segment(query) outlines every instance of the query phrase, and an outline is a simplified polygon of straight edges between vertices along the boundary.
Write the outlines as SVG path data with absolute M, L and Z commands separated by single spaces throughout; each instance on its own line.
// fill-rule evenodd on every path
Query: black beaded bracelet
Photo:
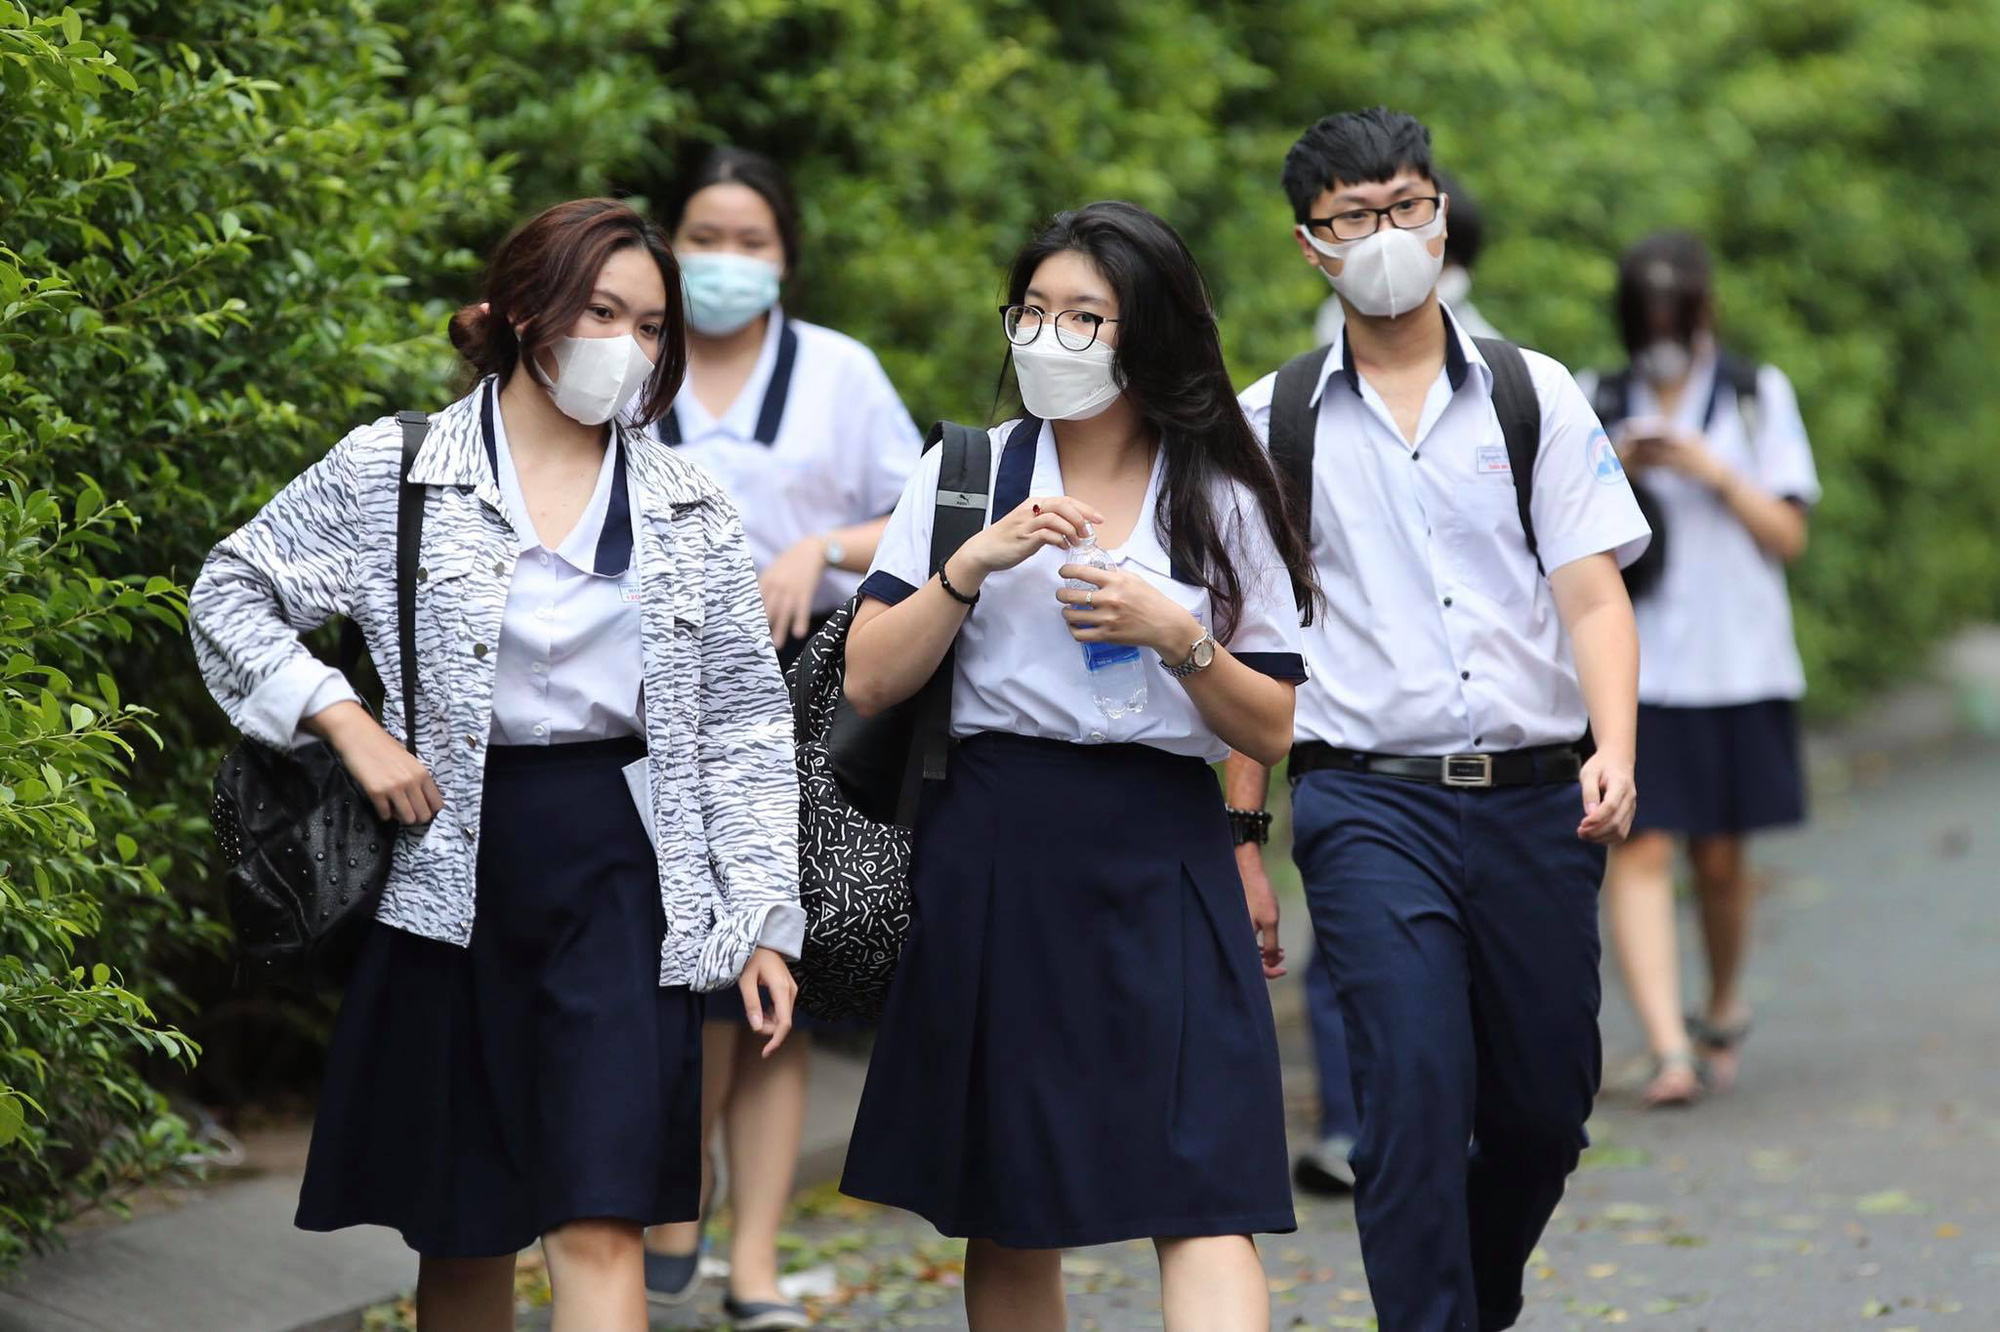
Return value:
M 1261 846 L 1268 843 L 1273 815 L 1267 810 L 1248 810 L 1225 807 L 1238 846 L 1253 842 Z
M 948 595 L 961 604 L 969 608 L 975 606 L 979 600 L 981 593 L 976 591 L 970 596 L 963 594 L 953 586 L 946 572 L 945 566 L 940 564 L 937 575 L 942 588 Z

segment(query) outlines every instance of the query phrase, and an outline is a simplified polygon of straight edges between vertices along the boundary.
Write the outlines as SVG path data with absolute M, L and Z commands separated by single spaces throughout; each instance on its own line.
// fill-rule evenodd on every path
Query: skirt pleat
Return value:
M 963 742 L 919 822 L 913 871 L 914 921 L 879 1031 L 841 1187 L 851 1195 L 916 1211 L 944 1232 L 1026 1248 L 1067 1247 L 1142 1238 L 1293 1230 L 1275 1029 L 1216 779 L 1203 763 L 1141 746 L 1086 746 L 985 734 Z
M 309 1231 L 372 1223 L 396 1228 L 414 1250 L 438 1258 L 512 1254 L 565 1222 L 590 1218 L 648 1224 L 695 1219 L 699 1194 L 700 1000 L 685 988 L 658 984 L 664 918 L 653 851 L 620 770 L 645 751 L 635 740 L 493 749 L 486 760 L 474 935 L 466 949 L 376 924 L 341 1002 L 296 1221 Z

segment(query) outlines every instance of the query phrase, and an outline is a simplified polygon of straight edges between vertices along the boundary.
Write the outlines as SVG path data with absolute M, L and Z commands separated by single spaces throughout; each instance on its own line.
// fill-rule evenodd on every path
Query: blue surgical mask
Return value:
M 679 256 L 689 324 L 697 333 L 718 338 L 735 333 L 771 309 L 779 299 L 780 267 L 765 260 L 728 252 L 700 251 Z

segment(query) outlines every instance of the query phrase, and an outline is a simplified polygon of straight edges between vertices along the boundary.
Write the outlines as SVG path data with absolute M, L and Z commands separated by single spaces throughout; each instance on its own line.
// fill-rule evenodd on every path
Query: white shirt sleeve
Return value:
M 863 522 L 891 512 L 922 455 L 922 436 L 877 358 L 867 353 L 865 367 L 857 374 L 864 405 L 860 414 L 862 426 L 858 439 L 864 455 L 857 460 L 857 470 L 862 477 Z
M 1612 552 L 1622 569 L 1640 556 L 1652 538 L 1615 449 L 1573 377 L 1557 362 L 1534 353 L 1526 353 L 1541 405 L 1542 438 L 1534 470 L 1531 506 L 1541 562 L 1548 572 L 1593 554 Z
M 943 452 L 941 447 L 926 451 L 905 485 L 877 548 L 869 573 L 859 589 L 862 594 L 895 606 L 930 579 L 930 551 L 935 514 L 937 487 Z
M 1758 436 L 1751 444 L 1756 463 L 1756 479 L 1765 489 L 1782 498 L 1795 499 L 1809 507 L 1818 503 L 1821 492 L 1810 445 L 1792 384 L 1782 371 L 1768 364 L 1759 369 L 1757 387 Z
M 1242 606 L 1236 624 L 1223 645 L 1244 664 L 1276 678 L 1298 684 L 1306 679 L 1299 611 L 1289 577 L 1256 499 L 1247 488 L 1232 483 L 1220 499 L 1220 526 L 1224 534 L 1225 554 L 1241 580 Z
M 1239 403 L 1253 431 L 1261 443 L 1269 448 L 1269 424 L 1276 377 L 1276 372 L 1266 375 L 1256 381 L 1239 396 Z

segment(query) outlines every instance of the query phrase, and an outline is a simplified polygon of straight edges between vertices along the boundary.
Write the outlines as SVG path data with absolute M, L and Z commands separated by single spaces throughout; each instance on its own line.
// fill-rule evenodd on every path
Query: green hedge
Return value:
M 1579 365 L 1612 355 L 1607 299 L 1616 249 L 1653 226 L 1694 225 L 1716 241 L 1730 340 L 1793 374 L 1828 489 L 1796 590 L 1816 705 L 1835 712 L 1914 664 L 1951 625 L 2000 612 L 2000 454 L 1989 448 L 2000 406 L 1982 362 L 2000 324 L 2000 224 L 1984 174 L 2000 116 L 1981 76 L 2000 58 L 2000 11 L 1985 0 L 1641 0 L 1615 7 L 1533 0 L 1355 0 L 1345 4 L 1087 0 L 298 0 L 130 0 L 62 13 L 0 2 L 0 703 L 0 1266 L 84 1201 L 186 1150 L 155 1086 L 226 1100 L 304 1083 L 326 1011 L 233 992 L 206 858 L 206 784 L 224 733 L 180 639 L 181 593 L 207 547 L 357 420 L 448 395 L 443 320 L 506 225 L 537 206 L 590 191 L 654 199 L 705 141 L 743 141 L 794 163 L 807 213 L 807 250 L 789 303 L 874 345 L 918 417 L 985 417 L 1003 351 L 993 315 L 1003 262 L 1038 217 L 1067 204 L 1120 195 L 1156 208 L 1183 229 L 1214 285 L 1232 365 L 1244 384 L 1303 346 L 1323 285 L 1297 258 L 1275 180 L 1281 154 L 1302 126 L 1329 109 L 1389 101 L 1431 120 L 1441 158 L 1478 191 L 1494 237 L 1478 278 L 1481 307 L 1512 335 Z

